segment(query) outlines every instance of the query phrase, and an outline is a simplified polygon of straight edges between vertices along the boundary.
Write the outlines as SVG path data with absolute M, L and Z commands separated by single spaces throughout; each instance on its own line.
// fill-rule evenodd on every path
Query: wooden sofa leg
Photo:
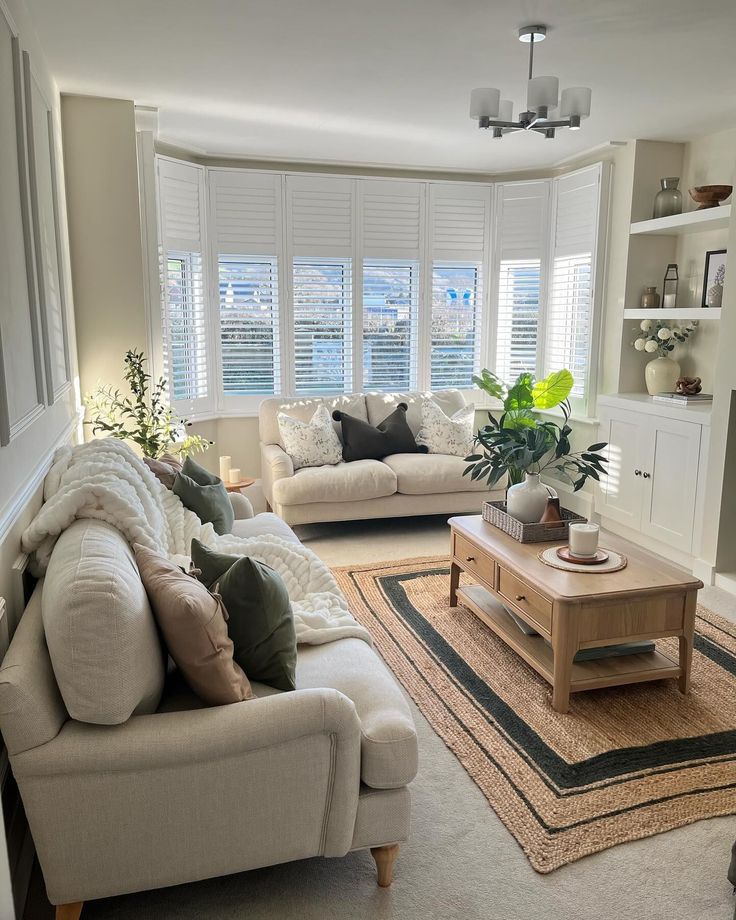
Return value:
M 377 882 L 380 887 L 388 887 L 392 884 L 394 864 L 399 852 L 399 844 L 394 844 L 371 848 L 371 854 L 376 864 L 377 870 Z
M 56 906 L 55 920 L 79 920 L 82 910 L 84 902 L 75 902 L 73 903 L 62 904 Z

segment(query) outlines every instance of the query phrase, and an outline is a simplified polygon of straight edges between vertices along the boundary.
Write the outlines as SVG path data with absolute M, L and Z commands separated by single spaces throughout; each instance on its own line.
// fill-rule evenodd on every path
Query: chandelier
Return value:
M 542 134 L 547 138 L 554 138 L 557 128 L 579 129 L 583 118 L 589 117 L 591 104 L 591 89 L 586 87 L 572 87 L 563 90 L 559 97 L 559 79 L 554 76 L 533 76 L 533 64 L 534 46 L 545 39 L 547 30 L 542 24 L 520 28 L 518 37 L 520 41 L 529 45 L 529 64 L 527 94 L 527 110 L 520 113 L 517 120 L 513 119 L 513 101 L 500 99 L 500 90 L 493 88 L 477 88 L 472 90 L 470 102 L 470 117 L 478 121 L 479 129 L 493 129 L 493 138 L 499 138 L 510 132 L 520 130 L 532 131 Z

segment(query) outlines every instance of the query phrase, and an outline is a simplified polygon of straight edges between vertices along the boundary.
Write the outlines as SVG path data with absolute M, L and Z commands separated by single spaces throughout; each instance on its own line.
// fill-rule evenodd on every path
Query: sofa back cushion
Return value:
M 430 396 L 442 409 L 446 415 L 451 416 L 466 404 L 462 391 L 454 389 L 434 392 L 382 393 L 367 393 L 365 398 L 368 420 L 372 425 L 376 425 L 392 411 L 400 402 L 407 403 L 406 419 L 413 434 L 416 438 L 422 423 L 422 400 Z
M 47 645 L 57 683 L 69 715 L 79 721 L 100 724 L 118 724 L 126 721 L 132 714 L 154 713 L 161 696 L 165 673 L 164 657 L 153 616 L 131 549 L 120 532 L 104 522 L 89 519 L 76 521 L 61 534 L 52 553 L 45 579 L 42 597 L 42 613 Z
M 311 420 L 316 410 L 321 406 L 326 406 L 330 416 L 335 408 L 368 422 L 365 397 L 361 394 L 322 398 L 298 399 L 268 398 L 262 401 L 259 407 L 259 436 L 262 444 L 276 444 L 285 447 L 279 428 L 278 415 L 281 412 L 307 423 Z M 341 427 L 339 422 L 333 422 L 334 428 L 338 435 L 341 436 Z M 389 412 L 384 412 L 379 421 Z

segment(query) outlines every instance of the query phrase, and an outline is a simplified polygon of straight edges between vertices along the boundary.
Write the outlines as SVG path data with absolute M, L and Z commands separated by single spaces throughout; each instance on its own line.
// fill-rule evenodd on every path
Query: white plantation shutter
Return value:
M 362 280 L 362 388 L 373 390 L 408 390 L 417 388 L 420 278 L 419 268 L 424 239 L 424 185 L 416 182 L 398 182 L 367 179 L 359 182 L 359 206 L 361 218 Z
M 170 399 L 177 409 L 185 414 L 201 412 L 211 408 L 209 377 L 208 323 L 205 307 L 205 284 L 203 272 L 204 168 L 198 166 L 159 159 L 157 168 L 161 251 L 162 317 L 164 372 L 169 380 Z
M 472 387 L 472 376 L 479 368 L 482 345 L 483 283 L 483 265 L 487 261 L 490 230 L 490 187 L 483 185 L 465 185 L 448 183 L 429 185 L 429 216 L 431 280 L 430 385 L 432 389 L 456 387 L 467 388 Z
M 586 396 L 591 358 L 593 285 L 598 232 L 601 180 L 601 165 L 597 165 L 554 179 L 554 203 L 551 233 L 551 248 L 550 289 L 547 308 L 544 369 L 545 373 L 565 367 L 571 371 L 576 381 L 571 396 L 581 398 Z
M 280 329 L 279 259 L 282 243 L 281 176 L 273 174 L 228 170 L 211 170 L 209 183 L 212 233 L 218 263 L 219 331 L 222 402 L 226 409 L 237 405 L 238 398 L 279 393 L 281 389 L 282 355 Z
M 298 395 L 350 392 L 353 388 L 353 305 L 352 258 L 354 243 L 355 182 L 351 179 L 298 176 L 286 176 L 288 249 L 292 257 L 293 359 L 291 368 L 293 392 Z
M 549 181 L 537 181 L 505 183 L 499 187 L 496 217 L 496 242 L 498 262 L 495 359 L 492 369 L 503 381 L 512 382 L 523 372 L 536 373 L 543 270 L 546 255 L 547 239 Z

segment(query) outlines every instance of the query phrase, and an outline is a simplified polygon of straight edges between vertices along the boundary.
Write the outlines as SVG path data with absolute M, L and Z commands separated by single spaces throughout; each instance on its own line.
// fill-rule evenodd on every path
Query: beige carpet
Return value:
M 413 806 L 412 835 L 400 853 L 393 887 L 377 889 L 373 862 L 367 853 L 354 853 L 343 859 L 314 859 L 185 886 L 107 900 L 86 905 L 83 920 L 341 920 L 699 920 L 733 920 L 733 898 L 725 874 L 736 827 L 733 818 L 712 819 L 587 857 L 546 876 L 537 874 L 475 784 L 414 706 L 420 746 L 420 772 L 412 787 Z M 297 532 L 330 566 L 447 553 L 449 537 L 445 521 L 434 518 L 303 527 Z M 714 589 L 702 591 L 702 603 L 736 622 L 736 598 Z M 38 911 L 32 919 L 50 917 L 51 913 Z

